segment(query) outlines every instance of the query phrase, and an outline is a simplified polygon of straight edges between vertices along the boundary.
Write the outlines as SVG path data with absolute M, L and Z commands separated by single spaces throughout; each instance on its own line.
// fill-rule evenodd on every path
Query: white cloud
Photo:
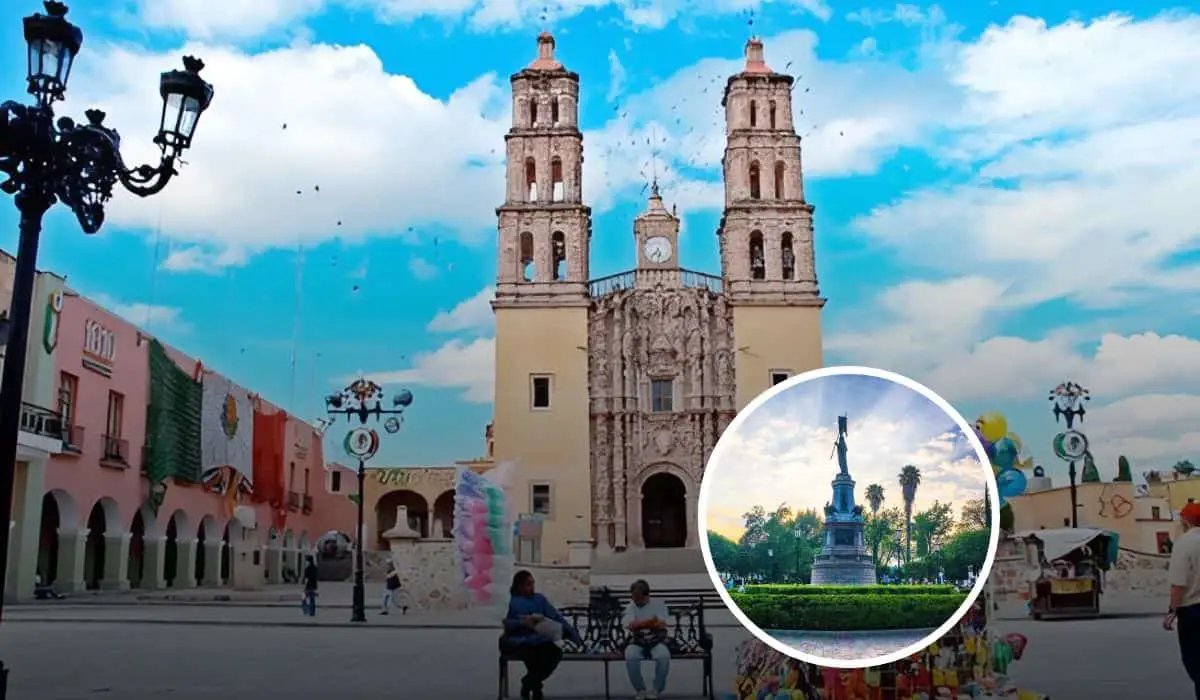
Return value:
M 614 102 L 622 93 L 624 89 L 626 78 L 626 70 L 615 50 L 610 50 L 608 58 L 610 78 L 610 83 L 606 98 L 607 102 Z
M 170 251 L 160 264 L 161 268 L 168 271 L 181 273 L 196 272 L 215 274 L 228 267 L 243 265 L 247 261 L 243 249 L 231 247 L 219 251 L 207 250 L 199 245 L 186 245 Z
M 109 112 L 109 123 L 122 129 L 125 159 L 133 163 L 157 160 L 151 138 L 158 121 L 158 73 L 177 64 L 179 52 L 203 56 L 209 65 L 203 74 L 216 86 L 215 102 L 200 122 L 188 164 L 165 191 L 150 201 L 121 196 L 110 205 L 110 224 L 154 230 L 161 223 L 163 235 L 180 247 L 169 260 L 168 268 L 203 269 L 221 261 L 229 248 L 251 254 L 267 247 L 307 245 L 339 236 L 351 239 L 368 235 L 418 235 L 423 224 L 435 222 L 469 241 L 482 240 L 495 221 L 493 207 L 503 199 L 503 135 L 508 127 L 508 98 L 496 76 L 488 74 L 469 82 L 444 101 L 428 96 L 408 77 L 387 73 L 371 48 L 300 44 L 249 56 L 225 47 L 191 45 L 169 55 L 139 52 L 109 45 L 95 46 L 75 68 L 81 73 L 65 113 L 76 113 L 93 104 Z M 188 243 L 203 244 L 203 249 L 187 248 Z
M 190 329 L 189 324 L 185 323 L 181 317 L 181 310 L 176 307 L 140 302 L 129 303 L 120 301 L 108 294 L 101 293 L 88 296 L 92 302 L 145 331 L 160 331 L 168 329 L 178 332 Z
M 413 360 L 411 368 L 396 371 L 374 372 L 369 374 L 374 380 L 384 385 L 408 385 L 460 391 L 462 400 L 474 403 L 492 403 L 494 391 L 495 347 L 493 338 L 477 338 L 468 342 L 457 339 L 449 341 L 433 352 L 419 354 Z
M 494 288 L 490 284 L 472 297 L 461 302 L 448 311 L 440 311 L 427 326 L 428 331 L 438 333 L 455 333 L 467 331 L 490 331 L 494 326 L 494 314 L 490 304 L 494 296 Z
M 438 276 L 439 269 L 431 263 L 423 258 L 419 257 L 412 257 L 409 262 L 409 270 L 417 279 L 425 281 L 430 280 Z
M 380 21 L 391 23 L 407 23 L 417 19 L 430 18 L 452 21 L 465 20 L 472 29 L 479 31 L 553 23 L 574 17 L 586 11 L 611 7 L 620 12 L 626 22 L 636 28 L 661 29 L 681 15 L 721 15 L 738 13 L 759 7 L 770 0 L 554 0 L 402 0 L 226 0 L 219 12 L 213 12 L 204 0 L 138 0 L 139 20 L 149 27 L 182 31 L 192 38 L 208 40 L 217 38 L 243 40 L 288 29 L 329 9 L 372 10 Z M 832 14 L 823 0 L 782 0 L 786 4 L 825 20 Z

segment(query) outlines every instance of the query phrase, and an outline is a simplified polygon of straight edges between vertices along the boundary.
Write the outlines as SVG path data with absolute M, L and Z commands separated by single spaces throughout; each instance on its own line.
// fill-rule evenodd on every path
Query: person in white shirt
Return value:
M 1188 503 L 1181 511 L 1180 518 L 1184 527 L 1184 534 L 1173 544 L 1167 577 L 1170 585 L 1170 599 L 1168 611 L 1163 621 L 1164 630 L 1170 631 L 1177 627 L 1178 637 L 1183 665 L 1194 685 L 1195 697 L 1200 700 L 1200 504 Z
M 655 700 L 664 692 L 669 672 L 670 660 L 670 651 L 667 644 L 669 611 L 664 603 L 652 599 L 649 584 L 644 580 L 637 580 L 631 586 L 631 602 L 626 606 L 622 622 L 624 627 L 631 633 L 630 641 L 625 651 L 627 670 L 638 700 Z M 655 668 L 653 689 L 648 691 L 642 674 L 641 663 L 646 660 L 653 660 Z

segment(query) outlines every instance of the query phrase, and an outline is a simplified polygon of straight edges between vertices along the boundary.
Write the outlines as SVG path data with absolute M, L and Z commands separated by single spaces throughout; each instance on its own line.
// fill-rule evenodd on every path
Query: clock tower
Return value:
M 663 273 L 679 270 L 678 255 L 678 241 L 680 222 L 676 215 L 666 209 L 656 181 L 652 185 L 647 209 L 634 220 L 634 232 L 637 249 L 637 267 L 639 287 L 643 281 L 655 284 L 667 283 L 672 275 Z

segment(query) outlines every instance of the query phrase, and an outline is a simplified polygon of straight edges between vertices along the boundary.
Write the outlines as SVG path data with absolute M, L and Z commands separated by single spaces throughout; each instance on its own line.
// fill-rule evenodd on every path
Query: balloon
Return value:
M 1006 436 L 1008 432 L 1008 427 L 1006 419 L 1002 414 L 996 411 L 990 411 L 985 413 L 977 419 L 976 426 L 983 437 L 988 440 L 994 442 L 998 441 Z
M 1009 438 L 1005 437 L 997 441 L 994 446 L 994 455 L 992 459 L 993 464 L 1003 469 L 1011 469 L 1017 461 L 1018 455 L 1018 450 L 1015 444 Z
M 1023 472 L 1015 469 L 1005 469 L 997 476 L 997 482 L 998 494 L 1003 500 L 1020 495 L 1025 492 L 1027 485 L 1027 481 Z
M 1016 433 L 1008 433 L 1007 437 L 1016 447 L 1018 456 L 1023 456 L 1027 453 L 1022 439 Z

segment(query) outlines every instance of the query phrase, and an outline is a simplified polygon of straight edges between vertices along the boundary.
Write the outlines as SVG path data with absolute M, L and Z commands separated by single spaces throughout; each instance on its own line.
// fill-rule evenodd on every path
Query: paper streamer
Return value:
M 506 604 L 509 586 L 515 565 L 512 543 L 512 521 L 504 488 L 513 467 L 505 463 L 483 476 L 467 468 L 460 468 L 456 475 L 453 532 L 456 554 L 462 582 L 470 605 L 480 607 L 500 607 Z

